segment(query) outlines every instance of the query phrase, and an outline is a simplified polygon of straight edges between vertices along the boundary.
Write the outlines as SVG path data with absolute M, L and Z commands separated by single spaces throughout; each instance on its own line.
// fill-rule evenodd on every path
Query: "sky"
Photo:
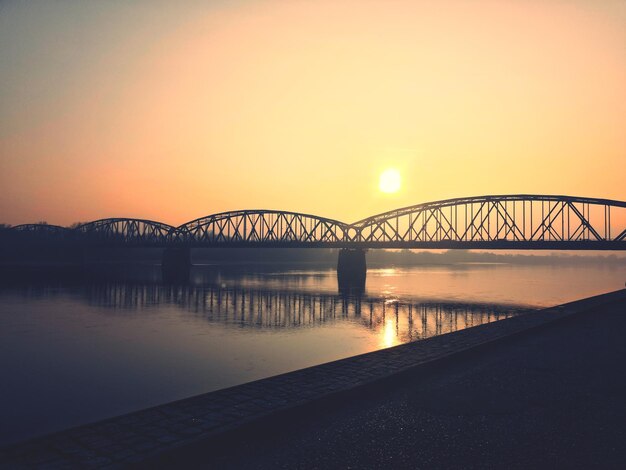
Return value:
M 0 222 L 12 224 L 41 221 L 62 225 L 108 217 L 138 217 L 176 225 L 205 215 L 230 210 L 264 208 L 304 212 L 351 222 L 391 209 L 434 200 L 475 195 L 524 193 L 576 195 L 626 200 L 626 0 L 379 1 L 157 1 L 4 1 L 0 7 Z M 389 167 L 399 170 L 402 188 L 393 194 L 379 191 L 379 175 Z

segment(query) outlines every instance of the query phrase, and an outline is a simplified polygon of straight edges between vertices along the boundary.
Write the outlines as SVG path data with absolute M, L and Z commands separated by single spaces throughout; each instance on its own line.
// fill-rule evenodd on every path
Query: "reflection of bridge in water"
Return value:
M 358 297 L 285 291 L 212 286 L 200 287 L 144 284 L 104 283 L 90 286 L 86 292 L 87 301 L 96 306 L 120 310 L 148 309 L 152 306 L 160 304 L 172 304 L 205 319 L 231 328 L 266 330 L 317 327 L 343 321 L 353 322 L 375 331 L 384 329 L 387 345 L 416 340 L 510 317 L 528 309 L 521 306 L 412 300 L 408 299 Z

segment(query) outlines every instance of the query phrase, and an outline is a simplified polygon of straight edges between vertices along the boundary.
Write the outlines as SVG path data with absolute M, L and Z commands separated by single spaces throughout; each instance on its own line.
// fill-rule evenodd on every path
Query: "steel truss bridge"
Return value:
M 288 248 L 321 247 L 332 248 L 485 249 L 619 250 L 626 250 L 626 202 L 613 200 L 567 196 L 521 195 L 495 195 L 450 199 L 414 205 L 375 215 L 353 223 L 348 223 L 308 214 L 274 210 L 243 210 L 219 213 L 196 219 L 177 227 L 149 220 L 125 218 L 102 219 L 70 228 L 44 224 L 18 225 L 2 232 L 13 239 L 29 241 L 57 241 L 98 245 L 156 247 L 273 247 Z

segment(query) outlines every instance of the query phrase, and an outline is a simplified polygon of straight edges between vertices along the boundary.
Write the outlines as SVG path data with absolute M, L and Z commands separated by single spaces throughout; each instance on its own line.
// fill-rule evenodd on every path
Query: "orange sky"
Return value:
M 351 222 L 385 210 L 448 197 L 510 193 L 565 194 L 626 200 L 626 8 L 623 2 L 545 1 L 326 1 L 146 2 L 4 2 L 0 7 L 0 222 L 14 224 L 43 220 L 61 225 L 111 216 L 142 217 L 176 225 L 199 216 L 232 209 L 269 208 L 307 212 Z M 401 170 L 403 187 L 396 195 L 378 191 L 378 174 L 390 165 Z

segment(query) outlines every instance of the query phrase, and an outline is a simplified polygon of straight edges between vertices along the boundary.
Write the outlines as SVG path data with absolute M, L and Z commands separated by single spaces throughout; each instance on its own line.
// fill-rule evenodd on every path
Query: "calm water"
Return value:
M 6 443 L 272 375 L 512 316 L 526 310 L 555 304 L 621 288 L 626 280 L 626 266 L 556 267 L 465 264 L 456 266 L 368 270 L 366 292 L 358 298 L 338 296 L 335 270 L 267 270 L 253 273 L 197 267 L 188 286 L 164 286 L 160 281 L 160 268 L 149 266 L 126 268 L 113 278 L 87 279 L 81 282 L 27 283 L 0 288 L 0 367 L 4 378 L 0 384 L 0 445 Z

